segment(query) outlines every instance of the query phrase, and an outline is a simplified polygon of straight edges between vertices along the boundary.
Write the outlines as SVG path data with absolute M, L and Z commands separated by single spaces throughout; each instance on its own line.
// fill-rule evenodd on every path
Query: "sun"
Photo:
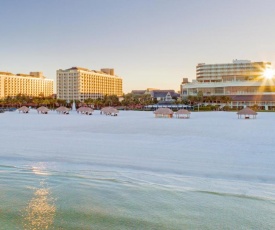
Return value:
M 269 69 L 265 69 L 263 75 L 266 79 L 270 79 L 273 78 L 274 74 L 274 71 L 272 69 L 268 68 Z

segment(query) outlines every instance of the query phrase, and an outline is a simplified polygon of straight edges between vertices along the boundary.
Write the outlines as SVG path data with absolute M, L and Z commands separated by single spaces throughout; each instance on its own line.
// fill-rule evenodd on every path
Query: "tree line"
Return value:
M 61 99 L 57 99 L 51 96 L 47 97 L 42 95 L 38 97 L 29 96 L 21 94 L 14 96 L 8 96 L 0 100 L 0 107 L 14 107 L 18 108 L 22 106 L 29 106 L 33 107 L 46 106 L 49 108 L 54 109 L 61 106 L 71 107 L 75 101 L 76 107 L 87 106 L 92 106 L 96 108 L 101 108 L 107 106 L 117 106 L 134 107 L 138 107 L 140 108 L 146 105 L 152 104 L 153 100 L 151 99 L 151 95 L 144 95 L 138 96 L 131 94 L 124 94 L 121 101 L 118 96 L 114 95 L 105 95 L 104 97 L 95 99 L 89 98 L 83 101 L 77 100 L 71 100 L 69 101 Z
M 95 99 L 89 98 L 82 101 L 78 100 L 72 101 L 73 100 L 68 101 L 51 97 L 46 97 L 42 95 L 38 97 L 34 97 L 21 94 L 14 96 L 9 96 L 5 98 L 0 100 L 0 107 L 14 107 L 18 108 L 24 105 L 33 107 L 46 106 L 52 109 L 54 109 L 60 106 L 64 106 L 71 107 L 74 101 L 77 107 L 86 106 L 92 106 L 96 108 L 101 108 L 107 106 L 123 106 L 127 108 L 133 109 L 138 108 L 143 108 L 144 106 L 158 103 L 157 98 L 152 98 L 150 94 L 136 95 L 129 93 L 123 95 L 121 100 L 117 95 L 105 95 L 104 97 Z M 173 104 L 186 104 L 193 105 L 205 103 L 222 103 L 226 104 L 230 102 L 231 98 L 227 96 L 203 96 L 203 94 L 199 92 L 196 96 L 189 96 L 185 98 L 174 98 Z

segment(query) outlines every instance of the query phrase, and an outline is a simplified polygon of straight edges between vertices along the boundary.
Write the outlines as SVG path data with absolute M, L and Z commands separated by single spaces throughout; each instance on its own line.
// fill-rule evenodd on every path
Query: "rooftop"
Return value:
M 231 62 L 233 63 L 216 63 L 212 64 L 200 63 L 197 64 L 197 67 L 208 65 L 227 65 L 242 64 L 248 64 L 259 63 L 257 64 L 261 63 L 270 64 L 271 66 L 271 62 L 267 62 L 263 61 L 259 62 L 253 62 L 250 60 L 241 60 L 235 59 Z
M 68 69 L 62 70 L 63 69 L 59 69 L 59 71 L 71 71 L 69 70 L 84 71 L 94 73 L 103 74 L 112 76 L 117 77 L 114 73 L 114 69 L 112 68 L 104 68 L 100 70 L 91 70 L 86 68 L 80 67 L 74 66 L 76 67 L 72 67 Z
M 0 75 L 13 76 L 25 77 L 34 78 L 40 78 L 44 79 L 45 77 L 43 76 L 43 72 L 30 72 L 29 74 L 21 73 L 14 74 L 10 72 L 0 72 Z

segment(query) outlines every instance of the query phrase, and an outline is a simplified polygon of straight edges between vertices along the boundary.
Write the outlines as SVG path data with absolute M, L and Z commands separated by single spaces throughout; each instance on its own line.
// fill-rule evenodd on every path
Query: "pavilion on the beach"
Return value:
M 167 108 L 160 108 L 155 111 L 154 112 L 156 118 L 172 118 L 173 116 L 173 111 L 171 109 Z
M 176 112 L 175 113 L 175 114 L 177 118 L 182 118 L 189 119 L 190 117 L 191 112 L 187 110 L 183 109 L 181 109 Z
M 24 106 L 20 107 L 18 110 L 20 114 L 20 112 L 24 113 L 28 113 L 30 109 L 28 107 Z
M 64 106 L 60 106 L 60 107 L 56 109 L 57 113 L 62 114 L 69 114 L 70 109 Z
M 50 111 L 47 107 L 43 106 L 42 106 L 38 108 L 37 107 L 37 112 L 43 114 L 48 114 L 49 110 Z
M 92 115 L 92 114 L 94 110 L 92 108 L 88 107 L 81 107 L 77 109 L 77 112 L 82 114 L 91 115 Z
M 117 115 L 119 112 L 116 108 L 112 107 L 105 107 L 101 109 L 101 114 L 109 115 L 113 116 L 117 116 Z
M 250 119 L 252 117 L 254 119 L 256 118 L 257 112 L 256 112 L 253 110 L 247 107 L 237 112 L 238 117 L 239 118 L 237 119 L 242 118 L 243 115 L 245 119 Z

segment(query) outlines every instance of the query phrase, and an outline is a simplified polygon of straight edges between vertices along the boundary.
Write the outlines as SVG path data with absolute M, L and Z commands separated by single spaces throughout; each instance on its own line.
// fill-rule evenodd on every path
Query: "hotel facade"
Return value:
M 265 78 L 264 74 L 266 70 L 271 68 L 271 62 L 252 62 L 248 60 L 233 60 L 233 63 L 219 64 L 209 64 L 201 63 L 196 66 L 196 80 L 189 82 L 185 78 L 181 85 L 181 93 L 182 97 L 197 96 L 198 92 L 202 92 L 204 96 L 229 96 L 232 100 L 231 105 L 232 107 L 249 106 L 257 104 L 266 108 L 275 106 L 275 82 L 274 77 L 269 79 Z
M 123 95 L 122 86 L 122 79 L 114 74 L 114 69 L 101 69 L 100 71 L 90 70 L 85 68 L 77 67 L 73 67 L 65 70 L 57 70 L 57 98 L 65 100 L 78 100 L 82 101 L 89 98 L 95 99 L 102 98 L 106 95 L 114 95 L 121 96 Z
M 47 97 L 48 96 L 52 96 L 53 94 L 53 80 L 49 79 L 47 79 L 44 77 L 42 72 L 30 72 L 30 74 L 13 74 L 9 72 L 0 72 L 0 98 L 4 98 L 10 96 L 12 97 L 21 94 L 29 96 L 37 97 L 42 95 Z

